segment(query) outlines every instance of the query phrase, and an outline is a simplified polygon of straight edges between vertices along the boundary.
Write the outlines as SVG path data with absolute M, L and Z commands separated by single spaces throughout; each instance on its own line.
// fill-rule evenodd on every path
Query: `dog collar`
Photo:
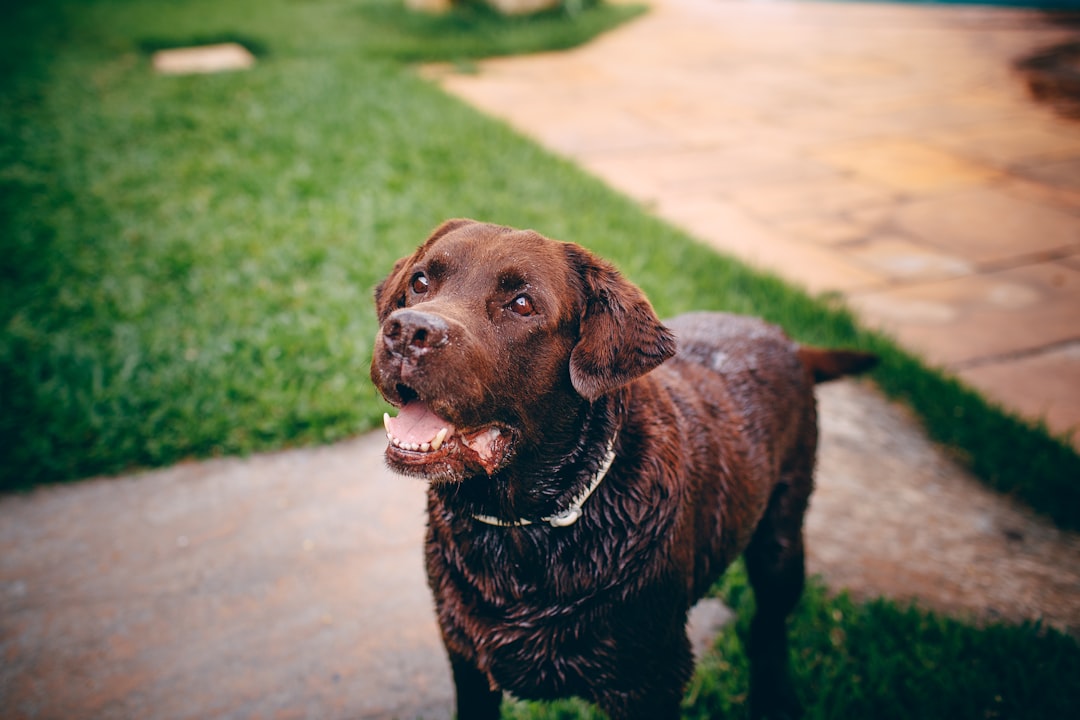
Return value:
M 582 506 L 601 484 L 614 461 L 616 454 L 614 447 L 618 433 L 616 432 L 609 441 L 603 462 L 590 483 L 571 503 L 567 508 L 560 512 L 540 519 L 555 528 L 572 526 L 582 515 Z M 496 517 L 482 514 L 474 514 L 473 519 L 491 525 L 501 527 L 521 527 L 532 525 L 533 521 L 526 519 L 519 519 L 511 521 L 506 521 Z

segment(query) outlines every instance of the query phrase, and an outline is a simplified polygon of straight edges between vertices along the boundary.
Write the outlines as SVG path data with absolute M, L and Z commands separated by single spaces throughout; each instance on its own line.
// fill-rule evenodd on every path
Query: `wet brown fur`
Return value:
M 751 318 L 715 313 L 688 314 L 661 324 L 644 295 L 609 264 L 576 245 L 553 241 L 534 233 L 456 219 L 443 225 L 412 256 L 402 259 L 375 292 L 381 326 L 371 376 L 387 400 L 398 405 L 415 393 L 440 415 L 463 429 L 496 422 L 505 435 L 497 467 L 486 467 L 465 454 L 427 465 L 388 456 L 395 469 L 430 479 L 427 570 L 455 680 L 459 720 L 495 720 L 503 689 L 523 698 L 545 699 L 575 695 L 594 701 L 615 720 L 676 718 L 693 662 L 685 627 L 688 610 L 739 554 L 744 554 L 758 605 L 751 632 L 751 711 L 755 717 L 795 715 L 798 709 L 787 675 L 785 619 L 804 587 L 802 519 L 810 496 L 817 435 L 813 382 L 863 370 L 874 362 L 867 354 L 799 347 L 777 328 Z M 617 431 L 616 459 L 575 525 L 557 528 L 539 521 L 524 527 L 497 527 L 478 522 L 474 514 L 537 520 L 565 507 L 597 470 L 609 438 Z M 539 311 L 527 319 L 506 313 L 507 303 L 525 291 Z M 422 297 L 409 288 L 418 268 L 433 278 Z

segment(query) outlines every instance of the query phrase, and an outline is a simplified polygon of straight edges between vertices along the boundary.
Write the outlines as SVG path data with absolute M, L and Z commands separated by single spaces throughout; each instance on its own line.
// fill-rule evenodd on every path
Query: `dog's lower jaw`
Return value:
M 490 477 L 506 467 L 513 461 L 516 445 L 514 432 L 507 427 L 493 424 L 473 432 L 456 431 L 452 434 L 439 432 L 437 446 L 433 443 L 424 448 L 405 445 L 392 436 L 388 428 L 388 443 L 385 454 L 388 466 L 398 473 L 427 480 L 434 483 L 450 483 L 461 482 L 470 477 L 479 474 Z

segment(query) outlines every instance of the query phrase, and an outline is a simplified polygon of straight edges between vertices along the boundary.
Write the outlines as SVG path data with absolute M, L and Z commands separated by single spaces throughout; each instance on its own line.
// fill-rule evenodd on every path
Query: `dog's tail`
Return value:
M 879 361 L 878 356 L 872 353 L 849 350 L 831 350 L 801 345 L 796 353 L 803 364 L 811 373 L 815 383 L 819 383 L 849 375 L 859 374 L 873 368 Z

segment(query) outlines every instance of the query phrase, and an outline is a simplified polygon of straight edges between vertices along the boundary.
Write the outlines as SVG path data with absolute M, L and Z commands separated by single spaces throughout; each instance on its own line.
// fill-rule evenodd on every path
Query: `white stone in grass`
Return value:
M 518 15 L 529 14 L 551 9 L 557 7 L 561 4 L 562 0 L 486 0 L 490 5 L 503 15 Z
M 404 4 L 409 10 L 434 14 L 442 14 L 448 12 L 451 8 L 453 3 L 452 0 L 404 0 Z
M 170 75 L 187 74 L 204 74 L 247 69 L 254 65 L 255 59 L 251 52 L 238 43 L 224 43 L 220 44 L 164 50 L 154 53 L 152 60 L 154 70 L 160 74 Z

